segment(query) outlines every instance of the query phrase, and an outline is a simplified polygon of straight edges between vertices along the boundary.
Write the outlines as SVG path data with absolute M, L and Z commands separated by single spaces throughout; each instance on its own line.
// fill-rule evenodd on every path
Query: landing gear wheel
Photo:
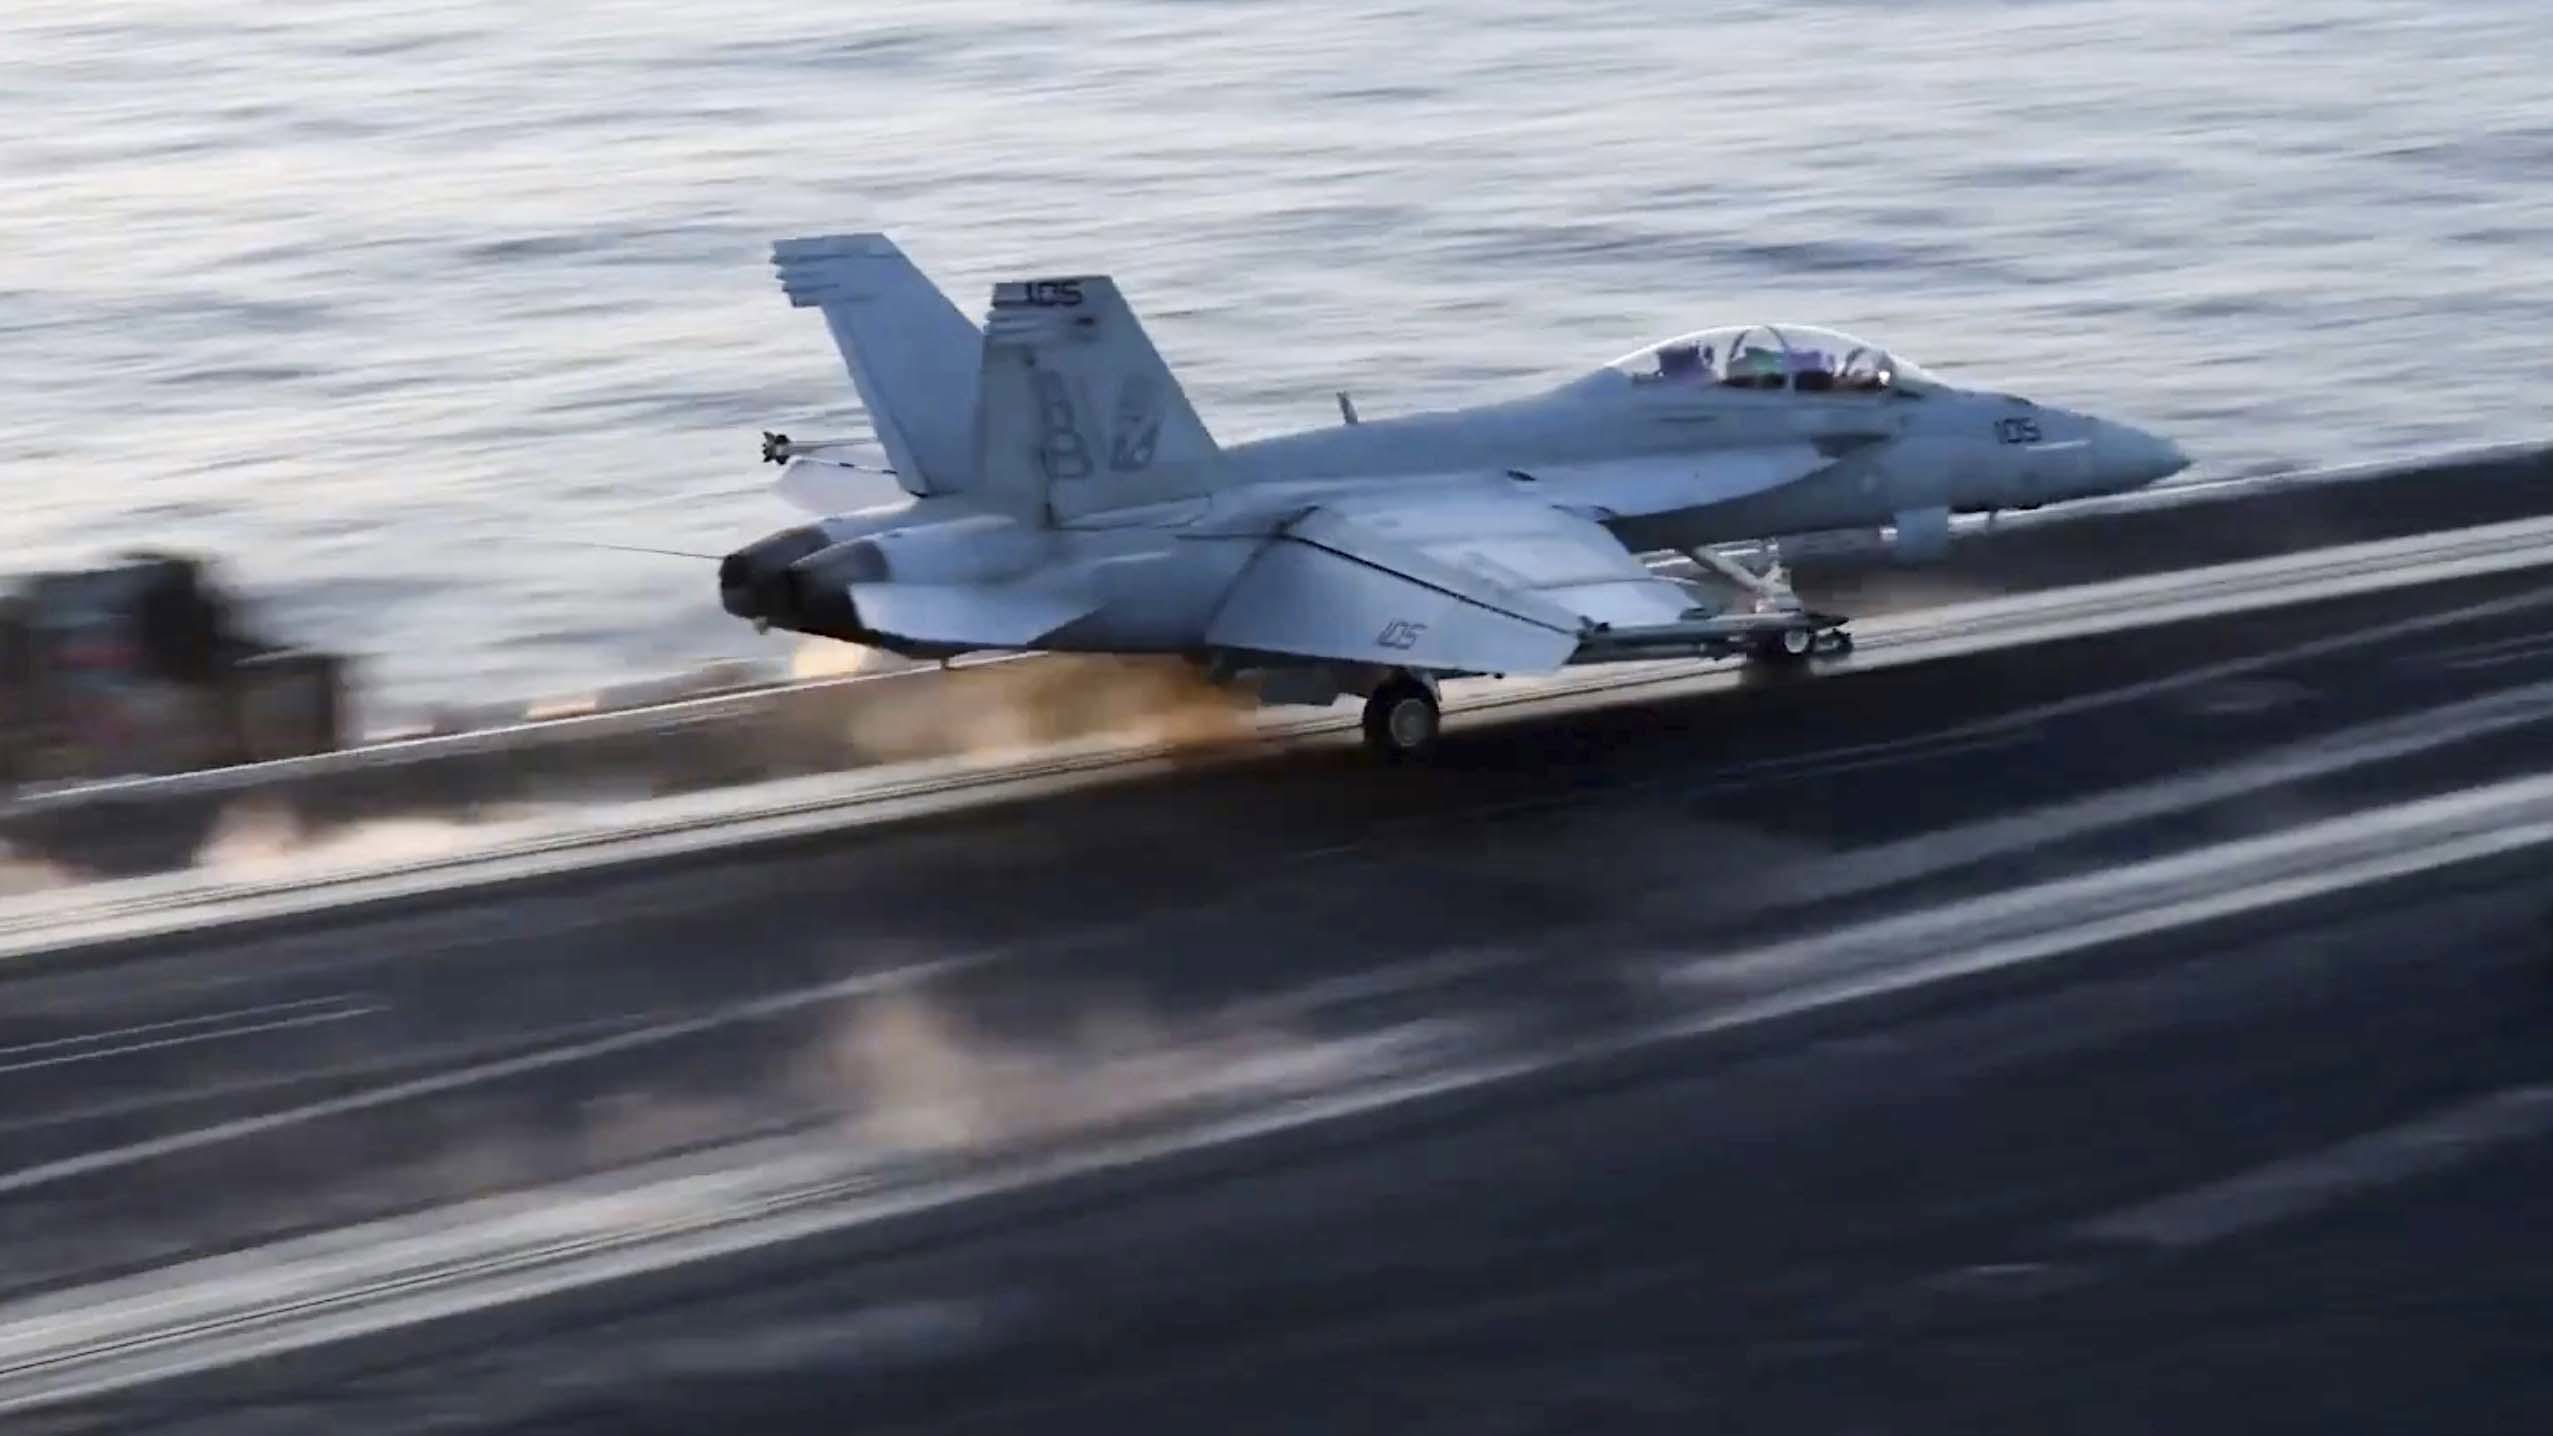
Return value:
M 1805 662 L 1816 649 L 1817 633 L 1808 628 L 1794 626 L 1756 640 L 1752 656 L 1759 662 L 1785 666 L 1793 666 Z
M 1374 690 L 1365 703 L 1362 725 L 1367 750 L 1388 761 L 1400 761 L 1422 757 L 1434 746 L 1441 726 L 1441 711 L 1437 700 L 1425 685 L 1405 676 L 1389 680 Z
M 1838 629 L 1833 633 L 1831 641 L 1831 652 L 1838 656 L 1850 654 L 1854 648 L 1854 639 L 1849 631 Z

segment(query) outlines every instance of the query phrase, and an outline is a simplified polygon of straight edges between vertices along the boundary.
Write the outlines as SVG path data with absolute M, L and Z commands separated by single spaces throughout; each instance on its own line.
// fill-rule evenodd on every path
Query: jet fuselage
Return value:
M 1108 279 L 1088 276 L 997 285 L 965 430 L 947 405 L 920 402 L 949 389 L 964 326 L 918 298 L 918 277 L 881 236 L 783 242 L 775 258 L 794 301 L 823 307 L 913 500 L 783 530 L 734 553 L 720 567 L 723 603 L 740 618 L 926 655 L 1015 647 L 1366 664 L 1407 644 L 1446 642 L 1467 613 L 1505 613 L 1510 634 L 1463 633 L 1464 653 L 1565 654 L 1534 634 L 1623 632 L 1593 612 L 1639 612 L 1629 623 L 1669 636 L 1696 611 L 1631 555 L 1842 529 L 1894 529 L 1902 558 L 1936 556 L 1955 512 L 2021 508 L 2141 487 L 2187 466 L 2174 444 L 2121 422 L 1949 383 L 1849 336 L 1804 326 L 1749 326 L 1674 338 L 1536 394 L 1482 405 L 1357 422 L 1217 447 Z M 1253 560 L 1309 552 L 1299 525 L 1332 515 L 1317 582 Z M 1532 594 L 1579 594 L 1575 611 Z M 1403 615 L 1461 599 L 1432 620 Z

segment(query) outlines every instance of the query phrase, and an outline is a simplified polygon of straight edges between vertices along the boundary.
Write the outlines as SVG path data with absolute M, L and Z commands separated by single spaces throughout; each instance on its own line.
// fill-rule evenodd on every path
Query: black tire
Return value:
M 1385 760 L 1396 762 L 1421 758 L 1433 749 L 1441 729 L 1441 709 L 1435 696 L 1423 683 L 1401 676 L 1380 684 L 1366 700 L 1362 722 L 1364 742 L 1369 751 Z
M 1817 637 L 1811 629 L 1790 628 L 1763 637 L 1756 641 L 1752 656 L 1759 662 L 1778 665 L 1797 665 L 1805 662 L 1815 651 Z

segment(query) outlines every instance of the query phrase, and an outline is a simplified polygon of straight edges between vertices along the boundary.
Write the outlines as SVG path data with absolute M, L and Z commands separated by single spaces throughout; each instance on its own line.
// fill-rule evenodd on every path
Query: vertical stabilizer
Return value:
M 976 396 L 982 344 L 979 331 L 886 235 L 872 233 L 787 239 L 774 244 L 772 261 L 792 305 L 821 310 L 902 487 L 916 494 L 949 493 L 973 486 Z
M 977 448 L 983 492 L 1017 511 L 1056 522 L 1092 513 L 1203 495 L 1222 482 L 1221 453 L 1112 281 L 1104 276 L 1006 282 L 996 286 L 984 331 Z

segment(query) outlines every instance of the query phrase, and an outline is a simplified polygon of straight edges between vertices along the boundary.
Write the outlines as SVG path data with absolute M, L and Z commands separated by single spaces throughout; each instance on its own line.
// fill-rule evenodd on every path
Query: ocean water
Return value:
M 764 261 L 776 236 L 887 228 L 971 311 L 997 278 L 1065 268 L 1116 274 L 1221 437 L 1329 421 L 1341 386 L 1370 414 L 1518 392 L 1678 330 L 1774 316 L 1850 328 L 1942 371 L 2163 428 L 2217 473 L 2382 456 L 2553 431 L 2553 6 L 2538 0 L 1926 0 L 1926 4 L 1495 0 L 1430 5 L 1331 0 L 497 3 L 493 0 L 10 0 L 0 20 L 0 537 L 9 572 L 150 544 L 212 553 L 277 631 L 365 655 L 371 713 L 546 692 L 782 649 L 719 614 L 708 564 L 574 546 L 636 543 L 716 553 L 792 520 L 755 462 L 756 432 L 858 433 L 858 411 L 817 318 L 784 306 Z

